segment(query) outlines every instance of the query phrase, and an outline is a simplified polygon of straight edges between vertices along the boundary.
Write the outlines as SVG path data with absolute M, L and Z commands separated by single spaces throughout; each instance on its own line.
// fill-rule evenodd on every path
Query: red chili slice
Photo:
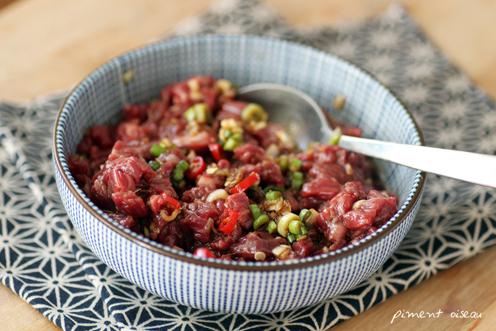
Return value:
M 221 220 L 218 229 L 226 235 L 232 233 L 238 220 L 240 213 L 237 211 L 233 210 L 229 210 L 228 212 L 228 216 Z
M 162 197 L 163 197 L 166 203 L 174 209 L 180 209 L 181 207 L 181 205 L 179 201 L 172 197 L 164 193 L 162 193 Z
M 206 258 L 216 258 L 215 254 L 209 249 L 205 247 L 199 247 L 198 249 L 197 247 L 193 253 L 194 256 Z
M 214 144 L 209 144 L 208 146 L 211 153 L 215 160 L 218 161 L 223 158 L 223 150 L 220 144 L 216 143 Z
M 149 203 L 150 201 L 150 206 L 154 214 L 159 214 L 162 209 L 164 209 L 164 207 L 168 207 L 173 210 L 181 209 L 181 205 L 179 201 L 165 193 L 160 193 L 162 194 L 157 194 L 150 196 Z
M 247 189 L 256 183 L 260 181 L 260 177 L 257 172 L 252 172 L 252 173 L 242 180 L 235 186 L 230 190 L 231 195 L 232 194 L 244 192 Z
M 189 168 L 187 172 L 187 175 L 189 179 L 194 180 L 200 175 L 204 172 L 207 166 L 205 161 L 204 160 L 201 156 L 196 156 L 190 163 Z

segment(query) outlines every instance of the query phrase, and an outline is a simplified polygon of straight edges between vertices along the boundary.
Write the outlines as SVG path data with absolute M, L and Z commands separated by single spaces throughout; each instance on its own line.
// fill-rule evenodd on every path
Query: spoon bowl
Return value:
M 351 151 L 403 165 L 412 168 L 481 185 L 496 188 L 496 156 L 421 146 L 404 144 L 340 135 L 337 140 L 340 146 Z M 320 106 L 307 94 L 294 88 L 278 84 L 265 83 L 247 85 L 239 90 L 239 95 L 243 100 L 260 104 L 269 114 L 271 120 L 283 126 L 296 140 L 301 148 L 306 148 L 310 142 L 328 143 L 333 135 L 337 134 L 332 131 L 328 118 Z
M 327 122 L 326 117 L 316 102 L 311 97 L 295 88 L 283 85 L 271 83 L 260 83 L 241 87 L 238 92 L 240 98 L 246 101 L 260 104 L 269 115 L 271 121 L 282 125 L 289 134 L 293 137 L 297 137 L 296 142 L 300 148 L 305 149 L 311 142 L 324 141 L 329 137 L 331 131 Z

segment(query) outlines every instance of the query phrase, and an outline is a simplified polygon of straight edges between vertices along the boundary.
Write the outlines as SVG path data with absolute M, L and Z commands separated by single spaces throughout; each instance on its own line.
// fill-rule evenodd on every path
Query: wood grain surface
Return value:
M 214 2 L 207 0 L 105 0 L 66 1 L 60 0 L 0 0 L 0 99 L 24 101 L 56 91 L 69 89 L 90 71 L 111 57 L 151 41 L 171 28 L 182 19 L 200 12 Z M 437 275 L 414 288 L 402 293 L 339 325 L 336 330 L 491 330 L 496 328 L 496 262 L 496 247 Z M 407 0 L 402 2 L 416 21 L 436 44 L 483 89 L 496 98 L 496 0 Z M 378 14 L 390 4 L 390 0 L 268 0 L 269 5 L 281 13 L 289 23 L 302 27 L 333 24 L 360 20 Z M 4 287 L 0 285 L 0 330 L 58 330 L 47 319 Z M 444 317 L 437 319 L 402 319 L 389 324 L 395 312 L 402 309 L 412 311 L 436 311 L 441 308 L 447 310 L 468 310 L 482 313 L 481 320 L 467 320 Z

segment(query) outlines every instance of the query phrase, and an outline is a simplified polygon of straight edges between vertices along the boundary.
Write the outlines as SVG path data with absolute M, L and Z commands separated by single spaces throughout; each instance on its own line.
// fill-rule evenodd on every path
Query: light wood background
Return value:
M 66 1 L 62 0 L 0 0 L 0 99 L 24 101 L 56 91 L 69 89 L 90 71 L 111 57 L 154 39 L 188 16 L 199 13 L 214 2 L 209 0 L 105 0 Z M 486 330 L 496 329 L 496 247 L 438 275 L 416 287 L 402 293 L 338 326 L 337 330 Z M 482 88 L 496 98 L 496 1 L 492 0 L 404 0 L 403 4 L 436 44 Z M 384 10 L 391 1 L 387 0 L 268 0 L 269 5 L 277 10 L 291 23 L 297 26 L 311 26 L 357 20 L 372 16 Z M 0 285 L 0 330 L 58 330 L 47 319 L 4 287 Z M 440 309 L 460 309 L 482 312 L 482 320 L 465 320 L 448 318 L 398 321 L 391 325 L 390 320 L 398 309 L 434 311 Z

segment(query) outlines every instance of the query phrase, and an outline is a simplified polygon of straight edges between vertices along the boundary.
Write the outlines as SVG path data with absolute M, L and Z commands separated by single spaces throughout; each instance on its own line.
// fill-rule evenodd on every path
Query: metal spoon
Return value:
M 496 156 L 421 146 L 396 143 L 342 135 L 339 141 L 339 145 L 348 150 L 372 157 L 389 161 L 416 169 L 469 182 L 491 187 L 496 187 Z M 291 136 L 298 137 L 300 147 L 304 148 L 311 142 L 315 141 L 327 144 L 333 133 L 327 118 L 317 103 L 308 95 L 294 88 L 283 85 L 269 83 L 251 84 L 239 89 L 239 95 L 240 99 L 262 105 L 269 114 L 270 120 L 283 125 Z

